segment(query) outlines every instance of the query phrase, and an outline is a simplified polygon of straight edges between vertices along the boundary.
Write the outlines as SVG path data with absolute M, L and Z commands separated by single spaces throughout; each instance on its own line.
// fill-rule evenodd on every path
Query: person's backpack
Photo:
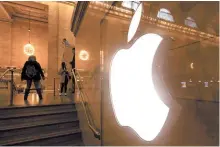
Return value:
M 26 73 L 27 77 L 32 78 L 37 74 L 37 71 L 34 65 L 27 65 L 26 69 Z

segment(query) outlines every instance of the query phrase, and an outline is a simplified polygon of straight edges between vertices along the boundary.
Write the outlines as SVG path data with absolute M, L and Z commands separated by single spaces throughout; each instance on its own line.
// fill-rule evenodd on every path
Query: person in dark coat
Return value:
M 67 92 L 66 94 L 67 90 L 67 86 L 70 79 L 70 76 L 68 71 L 67 70 L 65 62 L 62 62 L 61 67 L 58 73 L 60 76 L 61 90 L 59 94 L 61 96 L 63 92 L 64 89 L 65 94 L 63 95 L 67 96 Z
M 71 62 L 70 62 L 72 69 L 72 70 L 75 74 L 75 48 L 72 48 L 73 57 Z M 73 75 L 72 80 L 72 91 L 73 89 L 72 93 L 76 92 L 75 91 L 75 80 Z
M 34 82 L 35 87 L 41 101 L 43 99 L 41 89 L 41 82 L 40 84 L 41 76 L 44 81 L 45 77 L 44 74 L 40 65 L 36 60 L 36 57 L 34 56 L 30 56 L 28 59 L 28 61 L 26 61 L 22 70 L 21 77 L 21 81 L 26 80 L 27 84 L 27 88 L 26 86 L 24 97 L 24 100 L 27 100 L 29 92 L 30 92 L 30 87 L 31 89 L 32 82 Z

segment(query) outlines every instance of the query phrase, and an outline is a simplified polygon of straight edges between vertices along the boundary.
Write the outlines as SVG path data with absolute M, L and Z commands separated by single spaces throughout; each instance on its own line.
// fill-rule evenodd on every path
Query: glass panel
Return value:
M 170 136 L 163 130 L 157 134 L 155 138 L 141 134 L 137 131 L 139 127 L 135 128 L 134 123 L 141 125 L 141 122 L 144 122 L 146 117 L 150 121 L 150 117 L 147 117 L 149 112 L 158 112 L 160 109 L 149 111 L 142 113 L 145 109 L 140 106 L 151 107 L 149 99 L 154 99 L 153 91 L 149 85 L 153 82 L 154 88 L 163 104 L 169 108 L 169 115 L 177 120 L 180 115 L 181 108 L 185 110 L 184 106 L 190 106 L 189 102 L 198 100 L 205 101 L 219 101 L 217 97 L 218 95 L 218 45 L 206 40 L 199 41 L 195 36 L 183 33 L 185 31 L 183 27 L 177 24 L 170 23 L 166 21 L 174 22 L 172 14 L 168 11 L 158 12 L 157 2 L 143 2 L 147 4 L 143 6 L 143 10 L 141 21 L 131 41 L 127 42 L 128 34 L 130 25 L 135 12 L 127 9 L 122 5 L 116 5 L 106 12 L 103 18 L 100 22 L 100 54 L 101 76 L 101 109 L 102 141 L 102 145 L 156 145 L 171 145 L 167 142 L 160 141 L 159 136 Z M 141 45 L 136 45 L 144 35 L 151 33 L 156 34 L 163 38 L 159 44 L 153 57 L 148 56 L 151 52 L 145 50 L 152 50 L 154 45 L 157 44 L 155 40 L 147 41 Z M 173 124 L 179 126 L 173 122 L 166 120 L 163 129 L 171 129 Z M 112 86 L 112 79 L 119 75 L 116 81 L 115 90 Z M 117 99 L 113 101 L 114 91 L 120 93 Z M 147 67 L 150 67 L 150 74 L 144 72 Z M 146 80 L 145 76 L 151 75 L 151 80 Z M 141 90 L 145 91 L 147 96 L 144 97 Z M 130 53 L 133 48 L 139 51 Z M 146 140 L 156 139 L 151 142 L 146 142 Z M 173 138 L 169 138 L 171 142 L 175 142 Z M 208 87 L 206 87 L 204 82 L 208 82 Z M 174 27 L 183 29 L 175 30 Z M 148 66 L 151 61 L 153 59 L 151 66 Z M 116 70 L 113 77 L 111 74 Z M 142 110 L 137 113 L 136 109 Z M 163 22 L 160 18 L 167 20 Z M 143 53 L 139 52 L 143 48 Z M 115 64 L 118 68 L 113 68 Z M 189 110 L 194 112 L 194 108 Z M 149 38 L 156 37 L 154 35 Z M 129 129 L 132 125 L 133 129 Z M 125 117 L 129 115 L 131 117 Z M 159 116 L 155 114 L 154 116 Z
M 91 1 L 87 9 L 82 22 L 76 38 L 75 46 L 76 50 L 76 58 L 77 78 L 79 86 L 81 93 L 77 90 L 76 93 L 77 97 L 74 99 L 77 104 L 77 109 L 80 110 L 79 114 L 80 124 L 82 129 L 83 127 L 84 140 L 85 145 L 100 145 L 101 141 L 94 137 L 94 135 L 88 125 L 87 119 L 83 108 L 81 104 L 82 100 L 82 94 L 85 101 L 86 107 L 86 111 L 89 117 L 90 122 L 92 126 L 99 131 L 101 131 L 101 85 L 100 62 L 101 62 L 100 53 L 100 21 L 103 17 L 109 6 L 112 2 Z

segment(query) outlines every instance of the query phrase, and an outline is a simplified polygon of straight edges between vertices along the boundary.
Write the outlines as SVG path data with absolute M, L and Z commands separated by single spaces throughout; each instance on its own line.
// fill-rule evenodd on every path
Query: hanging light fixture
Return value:
M 85 61 L 89 59 L 89 53 L 87 51 L 83 50 L 81 50 L 79 54 L 79 57 L 80 59 Z
M 29 35 L 29 40 L 28 45 L 27 43 L 24 47 L 24 53 L 29 56 L 33 55 L 35 51 L 34 47 L 31 45 L 30 40 L 30 30 L 31 32 L 30 27 L 30 10 L 29 13 L 29 27 L 28 31 Z

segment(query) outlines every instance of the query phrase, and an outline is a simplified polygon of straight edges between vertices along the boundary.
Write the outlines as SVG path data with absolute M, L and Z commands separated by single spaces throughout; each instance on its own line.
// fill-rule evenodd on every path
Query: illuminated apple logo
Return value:
M 160 99 L 155 89 L 154 84 L 152 78 L 152 66 L 155 54 L 159 45 L 163 38 L 156 34 L 145 34 L 136 40 L 136 42 L 132 45 L 130 49 L 121 49 L 117 52 L 113 58 L 111 65 L 110 74 L 110 87 L 112 104 L 113 106 L 115 115 L 118 121 L 121 126 L 128 126 L 134 129 L 139 136 L 143 139 L 147 141 L 152 141 L 158 134 L 162 128 L 165 122 L 168 115 L 169 109 Z M 138 27 L 141 18 L 142 8 L 142 4 L 140 4 L 137 9 L 133 17 L 129 28 L 128 37 L 128 42 L 132 39 Z

